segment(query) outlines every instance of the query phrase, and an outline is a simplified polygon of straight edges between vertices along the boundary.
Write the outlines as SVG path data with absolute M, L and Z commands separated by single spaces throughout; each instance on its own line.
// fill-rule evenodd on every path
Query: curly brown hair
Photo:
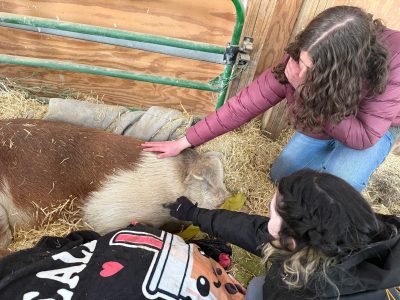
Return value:
M 304 30 L 297 35 L 294 42 L 290 43 L 285 50 L 298 63 L 301 51 L 307 51 L 313 62 L 312 67 L 308 70 L 304 82 L 296 91 L 296 100 L 290 111 L 290 119 L 298 129 L 313 132 L 320 132 L 326 123 L 337 124 L 345 118 L 357 114 L 360 100 L 364 97 L 372 97 L 385 91 L 388 78 L 388 50 L 379 39 L 379 35 L 385 28 L 380 20 L 374 20 L 372 15 L 368 14 L 358 7 L 346 6 L 337 6 L 325 10 L 313 19 Z M 289 83 L 284 73 L 287 61 L 276 66 L 273 70 L 276 78 L 282 83 Z

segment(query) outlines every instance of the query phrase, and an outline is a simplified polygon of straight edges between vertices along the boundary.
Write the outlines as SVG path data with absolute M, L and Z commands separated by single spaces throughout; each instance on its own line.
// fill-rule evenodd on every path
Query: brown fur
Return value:
M 143 154 L 140 146 L 141 142 L 133 138 L 121 136 L 99 130 L 82 127 L 69 124 L 37 120 L 16 119 L 16 120 L 0 120 L 0 247 L 10 243 L 11 231 L 14 226 L 35 225 L 41 220 L 35 218 L 35 203 L 42 208 L 51 206 L 72 197 L 80 199 L 79 205 L 83 205 L 83 216 L 94 229 L 103 233 L 128 224 L 133 218 L 159 227 L 171 219 L 161 204 L 174 201 L 177 196 L 186 195 L 203 206 L 213 208 L 220 204 L 227 194 L 223 181 L 222 165 L 216 153 L 200 154 L 191 149 L 173 158 L 157 159 L 154 154 Z

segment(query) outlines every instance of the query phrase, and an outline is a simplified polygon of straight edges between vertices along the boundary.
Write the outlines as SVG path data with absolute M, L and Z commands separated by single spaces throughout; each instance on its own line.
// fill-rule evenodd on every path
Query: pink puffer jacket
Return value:
M 388 29 L 382 33 L 381 39 L 388 47 L 390 56 L 389 67 L 389 80 L 385 92 L 372 99 L 365 99 L 361 100 L 357 115 L 345 119 L 338 124 L 326 126 L 324 133 L 316 135 L 306 133 L 312 137 L 322 139 L 334 138 L 351 148 L 358 149 L 365 149 L 375 144 L 387 131 L 392 126 L 400 126 L 400 32 Z M 186 134 L 187 139 L 193 146 L 197 146 L 240 126 L 272 107 L 285 98 L 290 106 L 294 100 L 294 88 L 289 84 L 279 84 L 269 68 L 254 81 L 235 96 L 230 99 L 219 109 L 211 113 L 189 129 Z

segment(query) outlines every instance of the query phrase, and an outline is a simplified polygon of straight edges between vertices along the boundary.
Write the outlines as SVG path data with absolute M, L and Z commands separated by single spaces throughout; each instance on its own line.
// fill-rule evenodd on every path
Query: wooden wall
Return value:
M 229 92 L 229 97 L 233 96 L 241 89 L 247 85 L 267 68 L 276 64 L 281 60 L 284 50 L 290 39 L 300 11 L 304 3 L 310 0 L 250 0 L 248 4 L 246 19 L 243 36 L 249 35 L 254 37 L 254 50 L 251 54 L 251 61 L 245 72 L 232 82 Z M 263 129 L 267 135 L 274 138 L 277 136 L 276 132 L 287 126 L 287 121 L 285 117 L 286 111 L 286 107 L 284 101 L 265 113 L 263 120 L 268 120 L 268 126 L 263 125 Z
M 101 0 L 4 0 L 0 2 L 0 11 L 49 18 L 173 37 L 224 45 L 230 40 L 235 20 L 235 10 L 230 0 L 213 0 L 193 1 L 171 0 L 121 0 L 117 1 Z M 100 66 L 118 68 L 132 71 L 194 80 L 207 81 L 219 75 L 223 71 L 223 66 L 137 50 L 70 39 L 0 27 L 0 53 L 59 59 L 86 64 L 95 63 Z M 316 14 L 329 7 L 336 5 L 353 5 L 362 7 L 384 21 L 390 27 L 400 29 L 400 19 L 398 15 L 400 0 L 373 1 L 363 0 L 248 0 L 246 19 L 243 36 L 254 36 L 254 50 L 251 54 L 252 60 L 248 68 L 231 85 L 228 96 L 232 96 L 249 83 L 265 69 L 274 65 L 279 61 L 287 44 Z M 189 111 L 198 114 L 205 114 L 213 110 L 215 103 L 210 100 L 217 97 L 210 92 L 193 90 L 102 76 L 9 65 L 0 65 L 0 76 L 7 76 L 17 80 L 20 84 L 41 87 L 45 94 L 55 95 L 72 90 L 87 92 L 94 91 L 107 102 L 137 107 L 147 107 L 153 105 L 161 105 L 169 107 L 177 107 L 181 104 Z M 284 103 L 268 111 L 263 117 L 263 127 L 271 137 L 276 137 L 287 124 L 285 117 L 286 107 Z
M 117 1 L 99 0 L 3 0 L 0 4 L 0 11 L 5 12 L 120 29 L 210 43 L 224 46 L 230 41 L 235 21 L 235 8 L 230 0 L 212 0 L 192 1 L 170 0 L 121 0 Z M 223 66 L 215 64 L 119 47 L 24 31 L 0 27 L 0 54 L 8 54 L 61 60 L 85 64 L 92 64 L 143 73 L 201 81 L 208 81 L 217 76 L 223 71 Z M 72 90 L 97 93 L 105 102 L 136 107 L 147 107 L 153 105 L 159 105 L 176 108 L 182 104 L 187 110 L 197 114 L 204 114 L 214 109 L 215 104 L 211 100 L 213 95 L 209 92 L 174 87 L 95 75 L 9 65 L 0 65 L 0 76 L 7 76 L 22 85 L 34 86 L 42 89 L 44 95 L 53 96 Z
M 310 20 L 320 12 L 330 7 L 338 5 L 349 5 L 361 7 L 368 12 L 373 14 L 374 18 L 378 18 L 382 19 L 387 27 L 400 30 L 400 20 L 399 16 L 400 8 L 400 0 L 385 0 L 387 1 L 369 0 L 306 0 L 302 1 L 296 0 L 278 0 L 281 7 L 278 12 L 286 11 L 284 15 L 275 22 L 271 23 L 270 33 L 266 43 L 267 47 L 264 50 L 260 59 L 257 64 L 257 69 L 255 76 L 259 75 L 263 70 L 276 64 L 279 55 L 287 44 L 287 41 L 293 40 L 296 34 L 300 32 L 308 23 Z M 283 117 L 286 113 L 286 105 L 283 103 L 265 113 L 263 117 L 263 128 L 272 138 L 276 138 L 283 128 L 287 127 L 287 120 Z M 294 25 L 291 30 L 289 25 L 293 20 L 294 15 L 296 17 Z M 300 6 L 298 2 L 302 2 Z M 286 40 L 287 35 L 290 36 Z
M 266 67 L 279 61 L 282 55 L 284 46 L 288 41 L 299 11 L 304 0 L 292 1 L 272 0 L 268 1 L 262 0 L 250 0 L 247 10 L 246 20 L 242 36 L 250 36 L 254 38 L 254 49 L 251 53 L 251 60 L 245 72 L 240 75 L 232 84 L 229 91 L 229 96 L 233 96 L 241 89 L 251 82 L 255 76 L 259 75 Z

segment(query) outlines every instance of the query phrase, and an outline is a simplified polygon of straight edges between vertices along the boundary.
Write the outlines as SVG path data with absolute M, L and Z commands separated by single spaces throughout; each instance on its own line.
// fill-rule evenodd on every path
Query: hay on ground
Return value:
M 286 130 L 277 141 L 270 140 L 260 131 L 260 120 L 253 121 L 232 132 L 226 134 L 198 147 L 199 151 L 218 151 L 222 153 L 225 170 L 225 182 L 228 189 L 234 194 L 240 192 L 246 196 L 246 206 L 244 210 L 253 214 L 267 215 L 270 200 L 275 190 L 274 186 L 268 177 L 270 167 L 292 134 L 294 130 Z M 400 214 L 400 157 L 390 154 L 386 160 L 373 175 L 364 194 L 377 212 L 392 214 Z M 57 214 L 61 216 L 52 223 L 46 221 L 39 228 L 27 230 L 19 230 L 14 233 L 15 237 L 14 241 L 10 248 L 16 250 L 30 247 L 44 235 L 53 235 L 62 236 L 74 230 L 85 228 L 73 205 L 66 204 L 61 213 L 57 208 L 51 208 L 51 215 Z M 12 89 L 8 87 L 6 82 L 0 82 L 0 118 L 14 118 L 18 117 L 33 118 L 42 118 L 47 110 L 47 105 L 39 103 L 27 93 L 18 89 Z M 257 275 L 260 267 L 258 259 L 235 246 L 232 273 L 242 279 L 242 283 L 246 283 L 249 278 Z M 192 116 L 185 112 L 186 117 L 191 120 Z M 98 97 L 94 97 L 94 101 L 98 101 Z
M 23 90 L 10 87 L 11 83 L 4 80 L 0 80 L 0 119 L 23 118 L 43 118 L 47 111 L 47 106 L 36 99 L 30 97 L 29 93 Z
M 20 228 L 14 231 L 14 239 L 12 244 L 8 248 L 10 251 L 15 251 L 32 247 L 44 236 L 64 236 L 70 232 L 83 229 L 89 227 L 81 219 L 79 210 L 76 206 L 76 198 L 70 198 L 60 202 L 56 205 L 43 209 L 34 203 L 36 217 L 41 220 L 40 225 L 33 228 Z
M 241 192 L 246 196 L 246 211 L 255 214 L 267 215 L 268 211 L 269 201 L 274 192 L 274 186 L 268 176 L 272 162 L 276 159 L 289 136 L 291 132 L 284 132 L 279 140 L 274 141 L 263 135 L 260 129 L 260 120 L 253 120 L 239 129 L 221 136 L 199 147 L 199 151 L 218 151 L 223 153 L 223 160 L 225 172 L 225 183 L 228 189 L 234 194 Z
M 400 156 L 395 155 L 394 153 L 390 153 L 383 164 L 374 172 L 370 179 L 367 187 L 363 194 L 373 207 L 378 213 L 400 215 Z

